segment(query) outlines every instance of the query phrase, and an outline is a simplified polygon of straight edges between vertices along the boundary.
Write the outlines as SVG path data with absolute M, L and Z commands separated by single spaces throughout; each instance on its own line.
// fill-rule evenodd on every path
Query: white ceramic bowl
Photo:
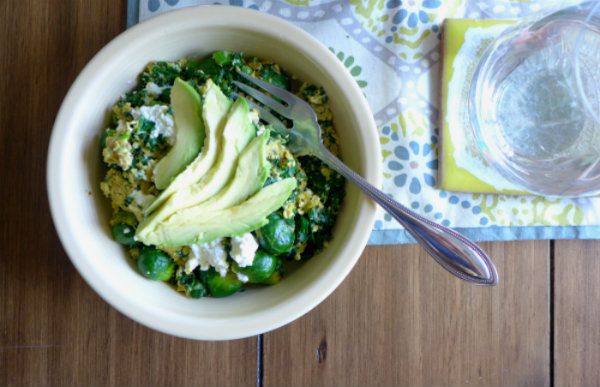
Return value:
M 354 266 L 365 246 L 374 222 L 375 206 L 352 186 L 347 185 L 347 196 L 334 232 L 334 238 L 325 250 L 275 286 L 243 292 L 227 298 L 187 299 L 164 283 L 149 281 L 137 273 L 122 247 L 111 239 L 108 223 L 110 212 L 108 202 L 98 188 L 102 173 L 99 151 L 99 132 L 108 122 L 110 107 L 124 92 L 132 88 L 137 76 L 148 62 L 206 55 L 216 50 L 242 51 L 275 61 L 297 77 L 322 85 L 329 95 L 344 162 L 377 186 L 381 180 L 380 148 L 375 124 L 366 100 L 352 77 L 332 53 L 308 34 L 276 17 L 237 7 L 210 6 L 185 9 L 158 16 L 121 34 L 100 51 L 80 74 L 64 100 L 54 125 L 49 150 L 47 172 L 49 199 L 53 218 L 62 243 L 76 268 L 97 293 L 121 312 L 144 325 L 169 334 L 196 339 L 217 340 L 247 337 L 277 328 L 301 316 L 317 305 L 338 286 Z

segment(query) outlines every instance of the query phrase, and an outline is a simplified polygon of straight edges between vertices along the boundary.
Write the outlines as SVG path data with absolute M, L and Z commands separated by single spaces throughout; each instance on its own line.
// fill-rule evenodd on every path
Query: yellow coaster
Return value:
M 505 181 L 497 184 L 482 180 L 482 165 L 490 170 L 490 176 L 494 173 L 491 166 L 486 166 L 485 161 L 480 161 L 479 173 L 474 173 L 464 161 L 459 165 L 455 156 L 456 144 L 460 143 L 458 149 L 464 148 L 465 138 L 469 136 L 471 129 L 467 119 L 458 120 L 448 116 L 449 94 L 449 86 L 455 74 L 455 66 L 461 47 L 465 44 L 467 32 L 472 28 L 472 33 L 489 29 L 488 33 L 496 34 L 499 26 L 513 23 L 512 21 L 500 20 L 447 19 L 444 26 L 442 50 L 442 59 L 443 63 L 442 72 L 441 110 L 440 115 L 441 135 L 440 166 L 438 179 L 440 188 L 449 191 L 485 193 L 498 193 L 519 194 L 523 193 Z M 468 82 L 462 82 L 459 87 L 463 87 L 459 103 L 459 108 L 467 112 L 467 103 L 468 89 L 473 72 L 491 38 L 489 37 L 475 44 L 475 48 L 470 48 L 467 53 L 461 53 L 470 64 L 469 69 L 465 69 L 462 65 L 465 61 L 464 57 L 461 58 L 461 66 L 460 71 L 467 73 L 460 76 L 465 78 Z M 452 104 L 456 106 L 457 100 Z

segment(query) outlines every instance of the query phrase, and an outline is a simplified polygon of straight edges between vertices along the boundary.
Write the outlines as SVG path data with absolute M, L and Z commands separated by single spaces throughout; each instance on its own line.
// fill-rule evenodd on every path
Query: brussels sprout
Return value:
M 211 296 L 216 297 L 225 297 L 234 294 L 242 288 L 243 284 L 237 277 L 236 274 L 230 271 L 223 277 L 212 268 L 207 271 L 201 273 L 205 283 Z
M 262 283 L 262 284 L 267 285 L 274 285 L 281 281 L 281 274 L 279 271 L 275 271 L 270 277 L 263 282 Z
M 134 238 L 135 232 L 135 228 L 129 224 L 123 223 L 116 223 L 111 228 L 111 232 L 114 240 L 123 245 L 128 246 L 133 246 L 136 242 Z
M 149 247 L 143 247 L 137 260 L 137 267 L 139 272 L 147 278 L 154 280 L 166 281 L 173 275 L 175 264 L 168 254 L 160 250 Z
M 235 270 L 236 272 L 247 276 L 250 283 L 260 284 L 265 283 L 282 264 L 281 260 L 277 257 L 261 249 L 256 252 L 252 266 L 245 267 L 239 267 L 235 264 Z
M 293 219 L 284 219 L 280 213 L 272 213 L 268 218 L 268 224 L 257 230 L 256 235 L 260 245 L 262 247 L 269 252 L 275 254 L 280 254 L 288 252 L 292 249 L 295 239 L 295 225 Z

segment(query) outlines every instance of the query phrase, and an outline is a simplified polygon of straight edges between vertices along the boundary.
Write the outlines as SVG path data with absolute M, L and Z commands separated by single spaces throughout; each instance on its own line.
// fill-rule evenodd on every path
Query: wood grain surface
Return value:
M 554 364 L 555 386 L 600 386 L 600 380 L 600 241 L 556 241 L 555 245 L 554 278 Z
M 495 259 L 502 282 L 497 288 L 475 287 L 452 278 L 416 246 L 372 247 L 367 249 L 356 268 L 338 290 L 314 311 L 288 326 L 264 336 L 265 386 L 549 386 L 549 333 L 548 242 L 516 242 L 484 245 Z
M 62 249 L 51 222 L 45 190 L 45 168 L 46 150 L 55 114 L 69 86 L 85 63 L 108 41 L 125 28 L 125 1 L 75 1 L 1 0 L 0 6 L 0 180 L 0 386 L 27 385 L 31 386 L 170 385 L 250 386 L 256 384 L 256 339 L 219 343 L 205 343 L 178 339 L 149 330 L 120 315 L 93 292 L 76 272 Z

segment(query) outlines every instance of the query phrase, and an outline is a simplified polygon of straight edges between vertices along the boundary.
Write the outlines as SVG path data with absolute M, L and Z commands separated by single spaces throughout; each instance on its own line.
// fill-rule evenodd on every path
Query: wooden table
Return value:
M 154 332 L 122 316 L 98 297 L 74 270 L 58 240 L 50 218 L 45 187 L 46 149 L 55 115 L 65 92 L 83 66 L 102 46 L 125 28 L 125 1 L 61 0 L 0 0 L 0 220 L 0 385 L 41 385 L 143 385 L 296 386 L 307 385 L 374 386 L 600 386 L 600 242 L 540 241 L 484 244 L 496 261 L 502 281 L 497 288 L 472 287 L 452 278 L 415 246 L 369 247 L 347 280 L 315 310 L 288 326 L 255 338 L 226 342 L 193 342 Z

